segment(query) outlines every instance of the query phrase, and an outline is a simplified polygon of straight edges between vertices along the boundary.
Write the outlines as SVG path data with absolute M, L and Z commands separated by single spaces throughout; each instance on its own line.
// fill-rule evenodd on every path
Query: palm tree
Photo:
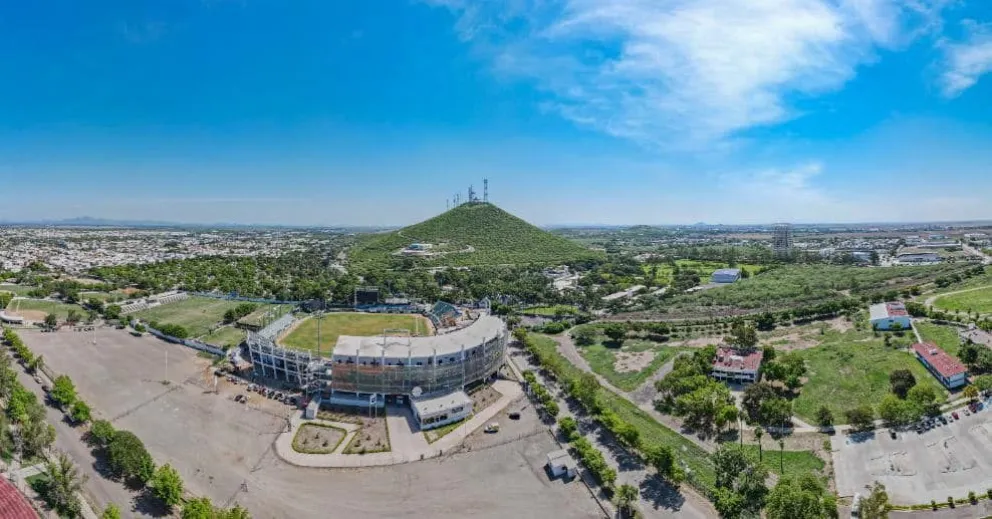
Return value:
M 740 442 L 742 448 L 743 446 L 744 425 L 746 422 L 746 414 L 744 410 L 740 410 L 738 414 L 739 425 L 740 424 L 739 430 Z
M 637 488 L 629 484 L 623 484 L 616 490 L 615 501 L 622 515 L 628 516 L 632 516 L 633 508 L 634 503 L 639 499 L 639 492 Z
M 761 441 L 763 436 L 763 431 L 760 426 L 755 428 L 755 435 L 757 439 L 759 450 L 759 463 L 761 462 L 763 457 L 763 453 Z
M 79 513 L 80 505 L 77 495 L 81 490 L 85 480 L 85 476 L 81 477 L 77 468 L 67 454 L 60 452 L 54 461 L 48 462 L 43 473 L 47 479 L 45 491 L 46 500 L 52 508 L 68 516 L 75 516 Z
M 45 363 L 43 355 L 38 355 L 29 363 L 28 368 L 31 373 L 36 373 L 44 367 Z

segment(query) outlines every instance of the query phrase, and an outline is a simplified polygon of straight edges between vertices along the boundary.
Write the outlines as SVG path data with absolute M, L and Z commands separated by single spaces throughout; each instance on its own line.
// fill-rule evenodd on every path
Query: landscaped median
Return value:
M 305 423 L 299 427 L 294 437 L 292 445 L 294 451 L 306 454 L 328 454 L 332 453 L 337 449 L 348 433 L 345 429 L 328 424 L 318 423 Z
M 649 456 L 659 449 L 668 449 L 675 453 L 688 470 L 684 480 L 706 496 L 712 495 L 716 479 L 715 468 L 707 452 L 691 441 L 661 424 L 625 398 L 601 387 L 593 375 L 574 366 L 558 352 L 554 341 L 549 338 L 518 333 L 517 337 L 529 352 L 535 356 L 542 368 L 561 383 L 568 393 L 582 404 L 596 420 L 609 430 L 629 449 L 644 456 Z

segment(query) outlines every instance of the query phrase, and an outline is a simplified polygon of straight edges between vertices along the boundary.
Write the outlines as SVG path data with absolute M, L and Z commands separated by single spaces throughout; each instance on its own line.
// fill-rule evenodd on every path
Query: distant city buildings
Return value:
M 773 227 L 772 248 L 774 252 L 777 256 L 786 256 L 791 254 L 794 246 L 793 229 L 791 224 L 785 223 L 777 224 Z

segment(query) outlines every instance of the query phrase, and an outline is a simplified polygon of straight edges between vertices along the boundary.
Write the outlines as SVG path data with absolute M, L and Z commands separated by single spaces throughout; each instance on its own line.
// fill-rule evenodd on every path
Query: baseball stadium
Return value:
M 439 302 L 432 307 L 424 307 L 422 315 L 431 321 L 436 334 L 415 337 L 407 330 L 387 330 L 372 336 L 339 335 L 325 357 L 309 349 L 289 347 L 283 340 L 294 324 L 293 316 L 287 314 L 259 331 L 248 333 L 247 349 L 255 374 L 265 379 L 273 379 L 304 390 L 314 399 L 327 404 L 365 407 L 409 403 L 423 430 L 464 419 L 472 410 L 471 399 L 464 393 L 465 388 L 493 376 L 504 363 L 508 332 L 502 320 L 489 314 L 486 303 L 474 308 L 460 309 L 448 303 Z

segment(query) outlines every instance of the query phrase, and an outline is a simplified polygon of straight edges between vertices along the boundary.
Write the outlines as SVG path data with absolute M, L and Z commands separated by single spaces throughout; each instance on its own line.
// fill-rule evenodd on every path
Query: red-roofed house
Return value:
M 762 350 L 746 351 L 741 351 L 734 348 L 724 346 L 717 349 L 717 354 L 713 362 L 711 374 L 714 378 L 734 382 L 752 383 L 758 380 L 763 354 Z
M 27 500 L 17 489 L 11 482 L 0 476 L 0 518 L 7 519 L 38 519 L 38 516 Z
M 873 305 L 869 308 L 870 322 L 873 328 L 877 330 L 889 330 L 897 326 L 902 330 L 909 330 L 911 327 L 911 318 L 904 304 L 899 302 L 890 302 Z
M 952 389 L 966 385 L 967 368 L 958 360 L 949 355 L 933 343 L 918 343 L 913 345 L 913 350 L 920 361 L 947 389 Z

